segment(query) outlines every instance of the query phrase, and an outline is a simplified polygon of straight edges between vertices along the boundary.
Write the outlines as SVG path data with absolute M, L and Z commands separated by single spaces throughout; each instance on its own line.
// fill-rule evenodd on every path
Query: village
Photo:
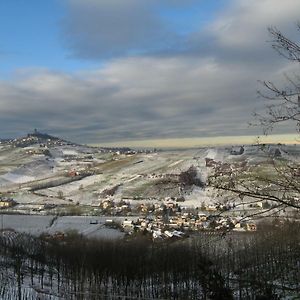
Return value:
M 250 218 L 240 216 L 239 211 L 234 214 L 235 204 L 227 204 L 226 206 L 219 203 L 214 205 L 206 206 L 203 202 L 201 207 L 187 207 L 181 204 L 182 199 L 175 199 L 168 198 L 163 201 L 158 202 L 152 201 L 145 203 L 133 204 L 129 201 L 122 200 L 114 202 L 113 197 L 107 197 L 100 202 L 99 206 L 93 208 L 96 212 L 96 216 L 90 216 L 90 225 L 98 225 L 102 223 L 107 227 L 120 230 L 129 236 L 139 234 L 148 235 L 154 240 L 159 239 L 182 238 L 197 232 L 212 232 L 224 234 L 231 231 L 246 232 L 252 232 L 257 230 L 256 222 Z M 8 209 L 16 206 L 18 203 L 11 198 L 0 197 L 0 205 L 1 213 Z M 46 204 L 37 211 L 47 210 L 51 214 L 56 207 L 55 205 Z M 63 232 L 54 232 L 52 236 L 63 236 Z M 254 209 L 263 209 L 259 202 Z M 101 221 L 99 220 L 98 216 L 101 216 Z M 105 222 L 102 217 L 106 217 Z
M 189 208 L 181 205 L 174 199 L 168 199 L 162 203 L 147 204 L 142 203 L 137 206 L 132 207 L 129 202 L 124 201 L 116 203 L 112 200 L 104 200 L 101 204 L 102 212 L 106 215 L 117 216 L 123 215 L 131 216 L 129 219 L 125 219 L 122 223 L 122 230 L 129 235 L 140 232 L 144 234 L 151 234 L 153 239 L 180 238 L 198 231 L 215 232 L 225 233 L 231 231 L 248 232 L 257 230 L 257 225 L 251 218 L 235 217 L 228 215 L 223 215 L 222 213 L 233 209 L 234 205 L 229 205 L 225 206 L 220 204 L 212 205 L 207 206 L 203 205 L 199 208 Z M 114 223 L 112 219 L 107 219 L 106 224 Z M 139 215 L 136 219 L 131 217 L 134 215 Z
M 221 235 L 230 232 L 254 232 L 261 229 L 259 219 L 254 215 L 263 216 L 273 205 L 267 201 L 257 201 L 246 197 L 242 199 L 233 195 L 222 195 L 210 186 L 208 179 L 212 174 L 218 178 L 231 178 L 231 174 L 240 171 L 251 179 L 253 167 L 265 168 L 268 172 L 268 157 L 280 159 L 286 150 L 278 145 L 269 146 L 266 153 L 256 146 L 244 146 L 190 149 L 179 151 L 135 150 L 124 148 L 103 148 L 78 145 L 35 131 L 23 138 L 5 141 L 1 145 L 3 160 L 8 159 L 14 162 L 10 166 L 2 164 L 0 178 L 0 214 L 15 214 L 57 219 L 72 216 L 88 217 L 88 224 L 81 225 L 74 222 L 60 228 L 48 228 L 49 234 L 56 236 L 64 236 L 65 231 L 78 227 L 79 233 L 100 233 L 104 227 L 116 230 L 128 237 L 139 235 L 145 235 L 154 240 L 179 239 L 201 232 Z M 276 214 L 273 218 L 284 218 L 288 212 Z M 289 152 L 298 151 L 294 146 L 289 146 Z

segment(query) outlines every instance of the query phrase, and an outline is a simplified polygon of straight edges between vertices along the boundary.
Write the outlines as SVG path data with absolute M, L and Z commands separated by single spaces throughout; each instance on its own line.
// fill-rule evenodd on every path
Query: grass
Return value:
M 131 157 L 126 157 L 122 159 L 118 160 L 111 160 L 100 164 L 95 167 L 97 170 L 102 171 L 115 171 L 120 169 L 128 164 L 133 163 L 133 161 L 137 158 L 133 156 Z

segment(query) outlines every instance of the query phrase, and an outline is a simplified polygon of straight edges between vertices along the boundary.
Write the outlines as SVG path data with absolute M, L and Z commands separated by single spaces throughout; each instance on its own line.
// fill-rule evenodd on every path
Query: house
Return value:
M 123 228 L 133 228 L 134 226 L 133 222 L 134 221 L 125 219 L 122 224 Z
M 257 228 L 256 224 L 252 223 L 247 223 L 246 226 L 246 230 L 249 231 L 256 231 L 257 229 Z
M 71 170 L 68 172 L 68 176 L 71 177 L 75 177 L 80 175 L 81 174 L 77 171 L 75 170 Z
M 206 214 L 200 213 L 198 213 L 198 217 L 200 221 L 206 221 L 207 219 L 207 218 Z
M 114 207 L 114 203 L 113 201 L 109 199 L 107 199 L 103 200 L 100 204 L 100 207 L 104 209 L 108 209 L 109 208 Z
M 152 233 L 153 240 L 156 239 L 162 239 L 163 238 L 162 233 L 160 230 L 154 230 Z
M 217 209 L 216 205 L 209 205 L 207 208 L 208 211 L 216 211 Z
M 146 213 L 148 211 L 148 207 L 143 203 L 138 206 L 138 210 L 143 213 Z
M 164 235 L 169 238 L 173 237 L 173 233 L 167 230 L 164 232 Z
M 105 226 L 111 226 L 112 225 L 114 221 L 111 219 L 106 219 L 105 222 Z
M 10 198 L 6 198 L 6 197 L 4 198 L 0 198 L 0 208 L 9 208 L 14 206 L 18 203 L 17 202 Z

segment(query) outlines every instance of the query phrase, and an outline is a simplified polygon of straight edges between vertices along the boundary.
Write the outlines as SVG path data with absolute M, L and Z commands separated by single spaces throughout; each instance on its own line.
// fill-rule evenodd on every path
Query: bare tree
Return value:
M 264 92 L 258 90 L 258 94 L 267 100 L 266 110 L 264 115 L 256 113 L 255 115 L 260 124 L 263 128 L 266 134 L 272 130 L 274 126 L 284 122 L 291 121 L 295 123 L 298 133 L 300 128 L 300 74 L 294 74 L 293 76 L 285 75 L 285 81 L 286 85 L 283 89 L 272 82 L 268 81 L 260 81 L 264 88 Z M 268 30 L 272 38 L 271 43 L 273 49 L 286 59 L 296 63 L 300 63 L 300 47 L 299 43 L 293 41 L 284 35 L 275 27 L 270 27 Z M 300 23 L 296 26 L 300 32 Z
M 209 184 L 219 190 L 224 192 L 233 197 L 240 199 L 238 205 L 253 204 L 260 202 L 264 203 L 263 210 L 254 212 L 252 215 L 262 216 L 266 217 L 280 212 L 286 209 L 290 211 L 299 211 L 300 207 L 300 169 L 299 160 L 294 156 L 287 153 L 282 158 L 280 147 L 271 151 L 269 145 L 258 145 L 267 155 L 265 162 L 248 164 L 244 163 L 226 164 L 220 164 L 215 166 L 213 174 L 209 177 Z M 255 114 L 256 119 L 266 135 L 273 131 L 274 127 L 279 126 L 283 123 L 289 123 L 294 124 L 296 128 L 296 132 L 300 133 L 300 73 L 292 76 L 285 75 L 285 87 L 281 88 L 272 82 L 268 81 L 261 81 L 264 90 L 257 93 L 263 97 L 266 102 L 266 108 L 264 112 Z M 284 35 L 275 27 L 268 28 L 272 41 L 271 39 L 272 48 L 276 51 L 283 57 L 297 64 L 300 63 L 300 44 L 293 41 Z M 300 32 L 300 23 L 296 27 Z

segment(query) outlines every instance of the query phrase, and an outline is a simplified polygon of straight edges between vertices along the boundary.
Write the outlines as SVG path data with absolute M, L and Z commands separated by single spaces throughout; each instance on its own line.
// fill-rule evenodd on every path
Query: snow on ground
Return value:
M 53 173 L 54 162 L 53 161 L 44 159 L 44 157 L 33 157 L 35 158 L 31 161 L 18 167 L 11 171 L 7 173 L 0 176 L 0 179 L 7 181 L 11 183 L 18 183 L 16 184 L 32 181 Z
M 125 235 L 121 232 L 119 230 L 115 229 L 108 228 L 104 225 L 107 218 L 109 217 L 100 217 L 80 216 L 82 217 L 76 216 L 63 216 L 65 217 L 60 217 L 56 219 L 51 227 L 47 229 L 48 233 L 52 234 L 56 232 L 67 232 L 75 229 L 79 233 L 85 236 L 110 239 L 121 238 Z M 125 218 L 117 218 L 118 222 L 122 222 Z M 92 223 L 98 223 L 96 224 L 90 224 Z
M 104 179 L 104 176 L 102 174 L 96 175 L 89 176 L 77 181 L 70 182 L 70 183 L 51 188 L 45 189 L 38 191 L 44 194 L 55 195 L 57 195 L 58 191 L 62 191 L 64 196 L 66 196 L 74 192 L 78 192 L 79 190 L 83 188 L 83 189 L 100 181 Z
M 176 161 L 172 163 L 167 167 L 170 167 L 168 168 L 173 167 L 178 164 L 182 162 L 183 162 L 182 158 L 181 160 Z
M 137 175 L 135 176 L 128 178 L 130 179 L 125 180 L 126 184 L 127 183 L 131 182 L 141 177 L 141 175 Z
M 13 197 L 17 202 L 21 204 L 30 203 L 32 204 L 37 203 L 41 203 L 44 199 L 45 198 L 31 193 L 25 192 L 21 192 L 19 193 L 15 193 Z
M 187 207 L 195 207 L 193 208 L 200 207 L 203 201 L 206 205 L 212 202 L 211 194 L 209 190 L 202 189 L 198 187 L 195 187 L 191 193 L 187 195 L 185 195 L 185 201 L 181 204 Z
M 217 149 L 208 149 L 207 151 L 206 158 L 215 159 L 217 155 Z
M 178 174 L 186 170 L 193 165 L 197 168 L 200 177 L 204 182 L 211 169 L 205 166 L 205 158 L 211 158 L 217 161 L 238 162 L 246 159 L 252 162 L 259 162 L 266 159 L 265 154 L 255 146 L 246 146 L 244 155 L 230 155 L 230 147 L 192 149 L 179 151 L 163 151 L 156 153 L 140 153 L 133 156 L 105 154 L 97 154 L 95 159 L 106 160 L 104 164 L 95 164 L 91 167 L 98 173 L 103 172 L 103 174 L 89 176 L 77 181 L 54 187 L 37 191 L 38 195 L 22 193 L 15 194 L 16 201 L 24 204 L 43 204 L 47 203 L 64 204 L 78 203 L 88 205 L 99 205 L 99 194 L 104 190 L 120 185 L 114 198 L 117 202 L 123 198 L 142 197 L 147 199 L 141 199 L 142 204 L 152 197 L 152 202 L 162 198 L 176 196 L 178 192 L 175 185 L 169 189 L 162 189 L 160 194 L 160 188 L 157 183 L 162 180 L 165 174 Z M 17 168 L 13 165 L 3 165 L 1 171 L 3 175 L 0 176 L 0 187 L 14 185 L 17 190 L 21 183 L 39 178 L 43 176 L 56 178 L 66 171 L 74 168 L 81 169 L 86 162 L 78 161 L 66 162 L 62 161 L 63 152 L 70 153 L 86 153 L 79 147 L 70 146 L 51 148 L 51 154 L 55 156 L 49 159 L 45 158 L 28 156 L 24 158 L 23 150 L 18 149 L 13 152 L 1 152 L 2 156 L 15 163 L 11 158 L 15 155 L 18 159 Z M 218 200 L 212 192 L 195 188 L 191 193 L 185 195 L 187 206 L 199 206 L 203 202 L 207 204 Z M 300 153 L 299 147 L 292 148 L 295 155 Z M 64 199 L 56 199 L 61 191 Z M 152 174 L 159 175 L 154 178 L 150 178 Z M 135 199 L 133 203 L 139 203 Z M 90 149 L 86 149 L 88 154 Z
M 96 226 L 90 224 L 91 218 L 89 217 L 70 216 L 66 216 L 64 217 L 58 217 L 54 222 L 50 229 L 49 227 L 47 231 L 47 232 L 51 234 L 52 234 L 59 231 L 65 232 L 71 230 L 75 230 L 81 233 L 82 232 L 86 231 L 89 227 L 94 227 Z
M 47 230 L 53 217 L 51 216 L 46 216 L 26 215 L 1 215 L 1 228 L 3 223 L 3 229 L 9 229 L 7 228 L 13 229 L 19 232 L 23 232 L 28 233 L 35 235 L 39 235 Z
M 119 239 L 124 237 L 124 233 L 123 233 L 116 229 L 108 228 L 100 228 L 102 229 L 93 232 L 88 235 L 90 237 L 92 237 L 102 239 Z
M 72 155 L 77 156 L 79 154 L 78 151 L 77 151 L 73 149 L 63 149 L 62 151 L 63 155 Z
M 2 178 L 3 179 L 13 183 L 23 183 L 34 180 L 35 178 L 34 176 L 30 176 L 18 174 L 12 173 L 8 173 L 6 174 L 1 176 Z
M 230 154 L 230 150 L 226 148 L 221 148 L 221 147 L 219 148 L 211 148 L 207 150 L 207 155 L 203 158 L 210 158 L 215 160 L 216 161 L 224 162 L 226 159 L 231 158 Z
M 3 220 L 3 229 L 14 229 L 15 231 L 27 233 L 37 236 L 43 233 L 48 233 L 53 234 L 57 232 L 68 232 L 74 230 L 83 235 L 89 237 L 112 239 L 122 238 L 125 234 L 116 229 L 108 228 L 104 225 L 107 219 L 113 219 L 120 223 L 124 221 L 125 217 L 116 217 L 112 218 L 108 217 L 75 216 L 64 216 L 56 218 L 55 220 L 53 216 L 20 215 L 0 215 Z M 92 223 L 98 223 L 96 224 L 90 224 Z
M 44 196 L 33 193 L 21 191 L 22 192 L 16 193 L 13 196 L 13 197 L 18 203 L 23 204 L 35 204 L 39 205 L 48 204 L 54 203 L 52 204 L 66 204 L 67 202 L 66 200 L 55 198 L 57 197 L 57 193 L 54 195 L 48 195 Z

